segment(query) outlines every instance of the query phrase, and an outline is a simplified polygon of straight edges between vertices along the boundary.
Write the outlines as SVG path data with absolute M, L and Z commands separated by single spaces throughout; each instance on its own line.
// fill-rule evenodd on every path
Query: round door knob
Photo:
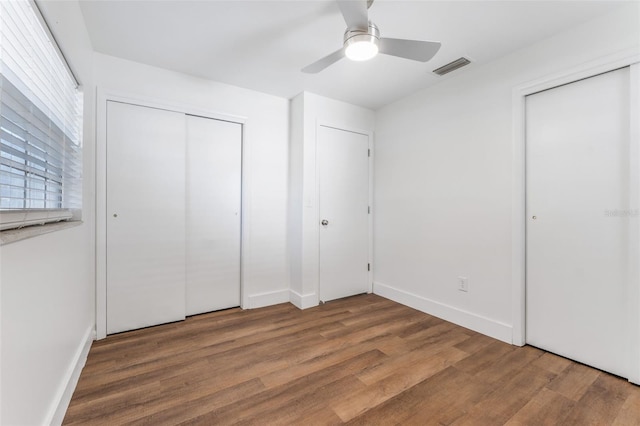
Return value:
M 323 226 L 327 226 L 329 224 L 328 220 L 325 219 L 321 221 L 321 223 Z
M 114 218 L 117 218 L 118 216 L 117 212 L 116 214 L 115 212 L 113 215 Z
M 532 219 L 535 219 L 533 220 L 537 219 L 537 216 L 533 215 L 535 216 L 532 216 Z

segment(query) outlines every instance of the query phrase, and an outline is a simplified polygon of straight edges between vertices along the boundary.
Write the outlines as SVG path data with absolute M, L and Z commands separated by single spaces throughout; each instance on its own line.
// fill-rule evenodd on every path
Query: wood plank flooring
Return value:
M 234 309 L 192 317 L 185 321 L 116 335 L 94 343 L 63 424 L 223 425 L 228 424 L 265 425 L 394 425 L 640 425 L 640 388 L 622 379 L 529 346 L 514 347 L 374 295 L 362 295 L 332 302 L 302 312 L 290 304 L 245 311 Z

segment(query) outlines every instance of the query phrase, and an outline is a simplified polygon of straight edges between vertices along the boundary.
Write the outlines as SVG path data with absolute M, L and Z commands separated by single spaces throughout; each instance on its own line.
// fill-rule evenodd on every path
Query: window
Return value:
M 82 95 L 72 74 L 35 3 L 28 0 L 0 1 L 0 230 L 78 217 L 81 206 L 82 183 L 81 179 Z

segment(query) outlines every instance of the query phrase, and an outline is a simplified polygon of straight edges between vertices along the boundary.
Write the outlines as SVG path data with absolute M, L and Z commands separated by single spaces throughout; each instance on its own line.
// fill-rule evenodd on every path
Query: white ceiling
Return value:
M 96 1 L 82 0 L 81 6 L 95 51 L 115 56 L 288 98 L 304 90 L 370 108 L 376 109 L 448 77 L 436 77 L 432 70 L 461 56 L 473 59 L 472 67 L 492 60 L 612 10 L 622 3 L 611 1 L 416 1 L 376 0 L 369 11 L 370 20 L 377 24 L 383 37 L 442 41 L 442 48 L 430 62 L 422 63 L 381 55 L 368 62 L 358 63 L 344 59 L 315 75 L 302 74 L 299 69 L 341 47 L 345 24 L 336 3 L 329 0 L 318 1 L 296 0 L 227 1 L 147 0 L 140 1 L 118 0 Z

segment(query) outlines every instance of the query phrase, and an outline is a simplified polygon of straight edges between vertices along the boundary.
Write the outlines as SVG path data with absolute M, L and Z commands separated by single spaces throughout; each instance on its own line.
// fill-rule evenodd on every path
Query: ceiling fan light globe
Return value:
M 378 54 L 378 45 L 369 41 L 358 41 L 348 45 L 344 52 L 347 57 L 353 61 L 367 61 L 372 58 Z

